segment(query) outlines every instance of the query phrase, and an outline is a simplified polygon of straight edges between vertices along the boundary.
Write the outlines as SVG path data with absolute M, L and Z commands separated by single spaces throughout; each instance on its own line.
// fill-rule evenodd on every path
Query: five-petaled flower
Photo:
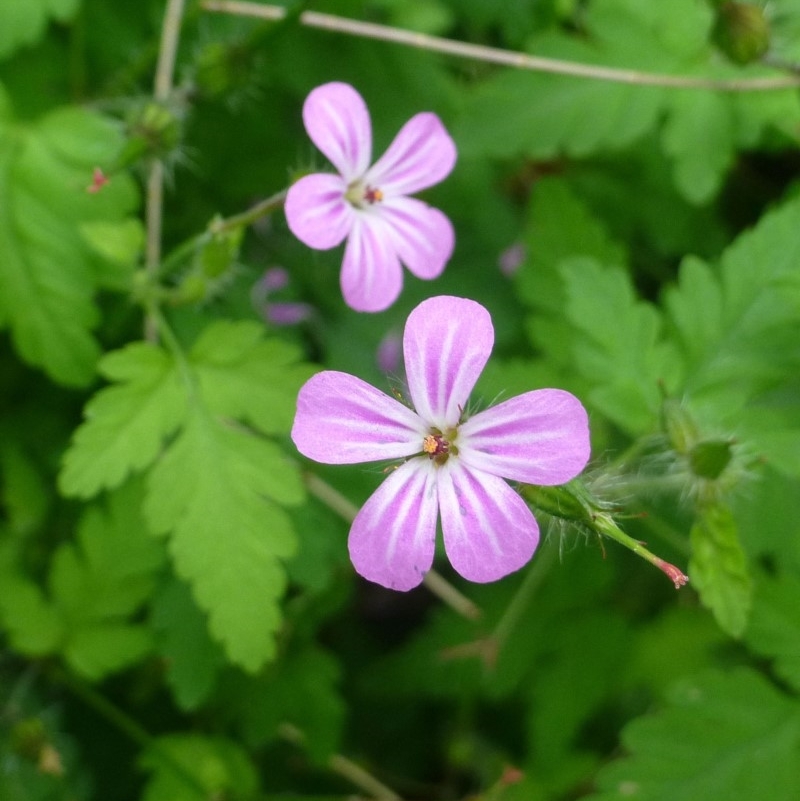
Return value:
M 496 580 L 528 563 L 540 539 L 537 522 L 524 500 L 504 479 L 539 485 L 563 484 L 582 472 L 591 454 L 586 410 L 572 394 L 555 388 L 527 392 L 467 418 L 465 405 L 493 347 L 494 333 L 490 315 L 482 305 L 464 298 L 441 296 L 424 301 L 408 316 L 402 345 L 412 409 L 354 376 L 326 370 L 312 377 L 299 392 L 292 437 L 301 454 L 324 464 L 342 464 L 403 459 L 360 510 L 350 530 L 349 551 L 356 570 L 367 579 L 397 590 L 407 590 L 419 584 L 433 562 L 437 521 L 440 516 L 445 549 L 455 570 L 470 581 L 485 582 Z
M 418 278 L 432 279 L 441 274 L 454 249 L 454 230 L 444 213 L 409 195 L 436 184 L 449 174 L 456 161 L 456 147 L 439 118 L 429 111 L 415 115 L 402 128 L 383 156 L 371 167 L 372 145 L 371 123 L 367 107 L 358 92 L 348 84 L 333 82 L 314 88 L 303 105 L 303 120 L 310 138 L 340 174 L 316 173 L 303 177 L 290 187 L 284 207 L 289 228 L 304 244 L 316 249 L 330 249 L 347 239 L 340 279 L 344 300 L 357 311 L 376 312 L 386 309 L 397 299 L 403 285 L 401 262 Z

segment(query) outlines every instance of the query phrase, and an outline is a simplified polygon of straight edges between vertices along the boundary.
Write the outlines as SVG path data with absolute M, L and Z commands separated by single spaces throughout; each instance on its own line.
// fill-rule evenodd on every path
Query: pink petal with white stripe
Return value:
M 288 225 L 293 234 L 305 244 L 312 248 L 324 250 L 340 244 L 351 230 L 355 213 L 352 207 L 344 198 L 346 187 L 341 177 L 337 175 L 320 173 L 306 176 L 300 179 L 289 188 L 285 204 L 285 213 Z
M 381 204 L 380 211 L 381 215 L 391 227 L 393 242 L 401 260 L 413 274 L 422 279 L 430 280 L 440 275 L 453 253 L 455 237 L 453 227 L 449 219 L 440 211 L 417 199 L 404 197 L 396 197 L 388 200 Z
M 347 184 L 363 176 L 371 161 L 372 142 L 370 117 L 364 100 L 352 86 L 337 81 L 319 86 L 311 91 L 303 106 L 303 119 L 307 133 L 316 146 L 334 165 Z
M 468 469 L 460 465 L 449 470 L 452 459 L 438 471 L 438 490 L 445 549 L 453 568 L 467 580 L 484 583 L 497 580 L 521 568 L 531 559 L 539 541 L 539 529 L 533 514 L 519 495 L 500 478 Z
M 403 280 L 401 264 L 386 224 L 375 211 L 354 212 L 353 226 L 346 246 L 340 279 L 342 293 L 347 304 L 357 311 L 376 312 L 385 310 L 396 300 L 401 291 Z
M 300 390 L 291 436 L 300 453 L 316 461 L 327 464 L 349 464 L 407 457 L 420 452 L 422 440 L 428 429 L 417 415 L 398 401 L 352 375 L 335 371 L 324 371 L 312 376 Z
M 424 575 L 431 567 L 434 555 L 437 513 L 436 481 L 433 464 L 428 459 L 413 459 L 397 468 L 367 501 L 357 515 L 352 525 L 348 542 L 351 560 L 357 572 L 369 580 L 395 590 L 408 590 L 420 584 Z
M 483 306 L 471 300 L 449 296 L 437 296 L 424 301 L 412 311 L 407 320 L 404 335 L 404 354 L 409 393 L 417 413 L 430 424 L 439 427 L 442 431 L 457 424 L 471 392 L 490 355 L 494 340 L 494 331 L 489 313 Z
M 569 392 L 556 389 L 543 389 L 522 394 L 471 417 L 459 429 L 460 458 L 468 467 L 521 482 L 543 485 L 562 484 L 577 476 L 584 468 L 590 456 L 590 440 L 587 413 L 578 399 Z
M 364 182 L 380 187 L 386 197 L 416 193 L 437 183 L 447 176 L 455 165 L 457 154 L 455 145 L 438 116 L 427 111 L 413 116 L 399 132 L 385 153 L 369 170 Z

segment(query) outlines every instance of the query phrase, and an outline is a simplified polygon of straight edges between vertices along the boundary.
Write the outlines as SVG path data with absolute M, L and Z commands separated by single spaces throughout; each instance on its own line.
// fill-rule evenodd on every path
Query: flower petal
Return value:
M 404 125 L 382 157 L 370 168 L 365 177 L 365 182 L 380 188 L 385 197 L 414 193 L 438 183 L 450 173 L 455 164 L 457 156 L 456 146 L 438 116 L 428 111 L 414 116 Z
M 401 291 L 403 279 L 400 261 L 393 245 L 392 234 L 379 214 L 373 211 L 354 212 L 353 224 L 345 252 L 340 279 L 342 292 L 347 304 L 357 311 L 376 312 L 385 310 L 396 300 Z
M 494 581 L 522 567 L 531 559 L 539 540 L 539 529 L 533 514 L 520 496 L 500 478 L 469 469 L 451 459 L 438 472 L 438 490 L 445 549 L 454 569 L 467 580 L 478 582 Z
M 381 204 L 379 211 L 391 228 L 395 248 L 401 260 L 413 274 L 420 278 L 430 280 L 440 275 L 453 252 L 455 237 L 453 227 L 449 219 L 440 211 L 415 198 L 395 197 Z
M 494 331 L 489 313 L 483 306 L 471 300 L 449 296 L 437 296 L 424 301 L 412 311 L 407 320 L 404 335 L 404 356 L 410 396 L 417 412 L 428 424 L 444 430 L 457 424 L 473 387 L 485 365 L 493 347 Z
M 590 456 L 590 441 L 587 413 L 578 399 L 570 393 L 559 389 L 542 389 L 520 395 L 482 412 L 464 422 L 459 430 L 459 455 L 463 462 L 471 468 L 521 482 L 544 485 L 563 484 L 582 472 Z
M 364 175 L 371 161 L 371 123 L 368 110 L 362 97 L 352 86 L 337 81 L 319 86 L 311 91 L 304 103 L 303 118 L 307 133 L 317 147 L 337 169 L 347 184 Z
M 366 502 L 354 520 L 349 537 L 350 557 L 357 572 L 369 580 L 395 590 L 408 590 L 418 585 L 432 564 L 435 544 L 437 505 L 434 468 L 430 460 L 419 458 L 405 463 L 395 470 Z
M 413 411 L 355 376 L 335 371 L 323 371 L 310 378 L 298 393 L 297 408 L 291 435 L 298 450 L 307 457 L 326 464 L 349 464 L 407 457 L 421 451 L 421 442 L 428 430 Z
M 339 175 L 318 173 L 306 176 L 300 179 L 289 188 L 285 203 L 285 213 L 288 225 L 293 234 L 305 244 L 310 247 L 323 250 L 331 248 L 341 243 L 350 231 L 353 223 L 354 211 L 351 205 L 344 199 L 345 183 Z

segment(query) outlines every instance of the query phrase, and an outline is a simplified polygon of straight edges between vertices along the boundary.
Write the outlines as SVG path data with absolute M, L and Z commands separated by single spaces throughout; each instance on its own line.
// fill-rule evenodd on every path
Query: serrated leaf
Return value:
M 294 415 L 297 393 L 302 385 L 313 373 L 313 368 L 299 362 L 300 352 L 296 347 L 276 339 L 263 339 L 263 326 L 255 322 L 218 321 L 206 329 L 192 348 L 191 358 L 198 375 L 204 400 L 215 414 L 245 420 L 264 433 L 271 434 L 285 433 L 290 429 Z
M 164 441 L 179 425 L 185 413 L 186 391 L 170 358 L 157 346 L 145 343 L 134 343 L 121 350 L 108 354 L 99 365 L 102 372 L 117 384 L 100 391 L 90 400 L 85 409 L 85 422 L 76 430 L 70 447 L 64 456 L 59 485 L 64 495 L 88 498 L 103 489 L 111 489 L 122 483 L 129 474 L 144 469 L 155 459 Z
M 267 499 L 283 504 L 298 504 L 304 495 L 298 473 L 275 445 L 233 428 L 226 427 L 197 407 L 180 435 L 149 475 L 145 513 L 154 532 L 170 535 L 170 547 L 177 573 L 192 586 L 193 593 L 200 607 L 208 612 L 211 633 L 224 647 L 231 661 L 253 672 L 274 655 L 274 636 L 282 620 L 278 602 L 287 581 L 281 559 L 291 556 L 297 544 L 288 514 Z
M 732 515 L 727 507 L 717 504 L 701 509 L 690 533 L 692 555 L 689 564 L 689 573 L 693 587 L 698 591 L 703 604 L 711 610 L 722 629 L 736 638 L 741 635 L 746 627 L 751 605 L 752 583 L 746 557 L 739 541 L 737 527 Z
M 658 714 L 635 720 L 624 729 L 622 740 L 630 755 L 608 766 L 599 775 L 599 791 L 587 797 L 586 801 L 742 801 L 793 801 L 800 792 L 800 781 L 796 768 L 800 737 L 800 709 L 796 701 L 781 694 L 756 673 L 748 669 L 740 669 L 728 675 L 711 674 L 701 679 L 686 682 L 673 693 L 672 703 Z
M 152 605 L 152 622 L 157 634 L 157 646 L 166 661 L 166 677 L 178 705 L 185 710 L 194 709 L 205 700 L 212 689 L 218 673 L 225 663 L 223 651 L 218 644 L 209 638 L 205 615 L 198 609 L 187 586 L 174 579 L 164 586 L 154 599 Z
M 664 303 L 674 330 L 673 336 L 687 363 L 686 391 L 694 410 L 712 426 L 734 426 L 738 438 L 750 441 L 750 447 L 772 458 L 774 465 L 796 475 L 799 464 L 790 444 L 800 436 L 800 398 L 797 380 L 798 360 L 796 331 L 800 321 L 800 288 L 797 266 L 800 261 L 800 247 L 796 233 L 800 212 L 800 198 L 793 199 L 763 217 L 756 227 L 740 236 L 725 252 L 717 269 L 696 259 L 686 259 L 681 268 L 678 285 L 666 291 Z
M 563 264 L 561 271 L 565 281 L 567 297 L 566 314 L 579 335 L 575 340 L 574 353 L 577 370 L 594 386 L 589 395 L 592 403 L 624 430 L 638 435 L 652 427 L 656 419 L 663 394 L 662 385 L 668 389 L 676 386 L 679 364 L 674 351 L 662 338 L 660 314 L 654 306 L 636 298 L 630 279 L 626 273 L 616 268 L 604 268 L 591 259 L 576 259 Z
M 151 774 L 142 797 L 142 801 L 203 801 L 203 799 L 228 797 L 245 799 L 252 797 L 259 785 L 255 769 L 244 750 L 230 740 L 185 734 L 175 734 L 155 738 L 139 760 L 140 767 Z
M 775 576 L 759 575 L 756 582 L 751 616 L 745 637 L 748 645 L 760 655 L 773 659 L 773 670 L 795 688 L 800 690 L 800 604 L 800 576 L 795 572 L 784 572 Z
M 35 124 L 19 130 L 10 123 L 0 126 L 0 251 L 4 254 L 0 264 L 0 319 L 7 320 L 15 346 L 24 360 L 45 370 L 55 381 L 68 385 L 84 385 L 91 379 L 100 350 L 90 332 L 99 318 L 92 300 L 99 282 L 98 258 L 81 237 L 79 225 L 92 221 L 121 221 L 131 212 L 136 202 L 135 188 L 130 178 L 122 173 L 97 196 L 84 191 L 95 165 L 110 162 L 122 142 L 117 125 L 97 114 L 80 108 L 69 108 L 53 112 Z
M 46 24 L 51 17 L 64 21 L 70 18 L 78 8 L 80 0 L 27 0 L 23 2 L 7 2 L 0 13 L 0 58 L 5 58 L 22 46 L 34 44 L 44 32 Z

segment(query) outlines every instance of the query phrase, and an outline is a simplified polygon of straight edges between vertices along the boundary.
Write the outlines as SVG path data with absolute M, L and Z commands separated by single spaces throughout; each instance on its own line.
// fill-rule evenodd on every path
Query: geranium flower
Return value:
M 308 95 L 303 108 L 304 125 L 312 141 L 332 163 L 339 174 L 319 173 L 303 177 L 289 189 L 284 210 L 291 231 L 309 247 L 326 250 L 347 239 L 340 280 L 344 300 L 355 310 L 369 312 L 383 311 L 397 299 L 403 285 L 401 262 L 417 277 L 430 280 L 441 274 L 454 249 L 454 230 L 448 218 L 440 211 L 408 195 L 434 185 L 450 174 L 456 159 L 456 147 L 436 114 L 426 112 L 415 115 L 404 125 L 384 155 L 371 167 L 372 145 L 371 124 L 367 107 L 358 92 L 348 84 L 334 82 L 317 87 Z
M 433 562 L 437 520 L 440 516 L 446 552 L 455 570 L 470 581 L 485 582 L 496 580 L 528 563 L 538 544 L 539 532 L 535 517 L 521 497 L 504 479 L 540 485 L 563 484 L 580 473 L 588 461 L 590 449 L 587 413 L 576 397 L 560 389 L 540 389 L 517 396 L 469 417 L 466 412 L 468 398 L 491 353 L 495 335 L 487 309 L 469 299 L 441 296 L 423 301 L 409 316 L 404 330 L 403 347 L 411 409 L 351 374 L 325 370 L 311 378 L 299 392 L 292 437 L 301 454 L 328 465 L 403 459 L 356 515 L 349 534 L 349 552 L 356 570 L 369 581 L 405 591 L 419 584 Z

